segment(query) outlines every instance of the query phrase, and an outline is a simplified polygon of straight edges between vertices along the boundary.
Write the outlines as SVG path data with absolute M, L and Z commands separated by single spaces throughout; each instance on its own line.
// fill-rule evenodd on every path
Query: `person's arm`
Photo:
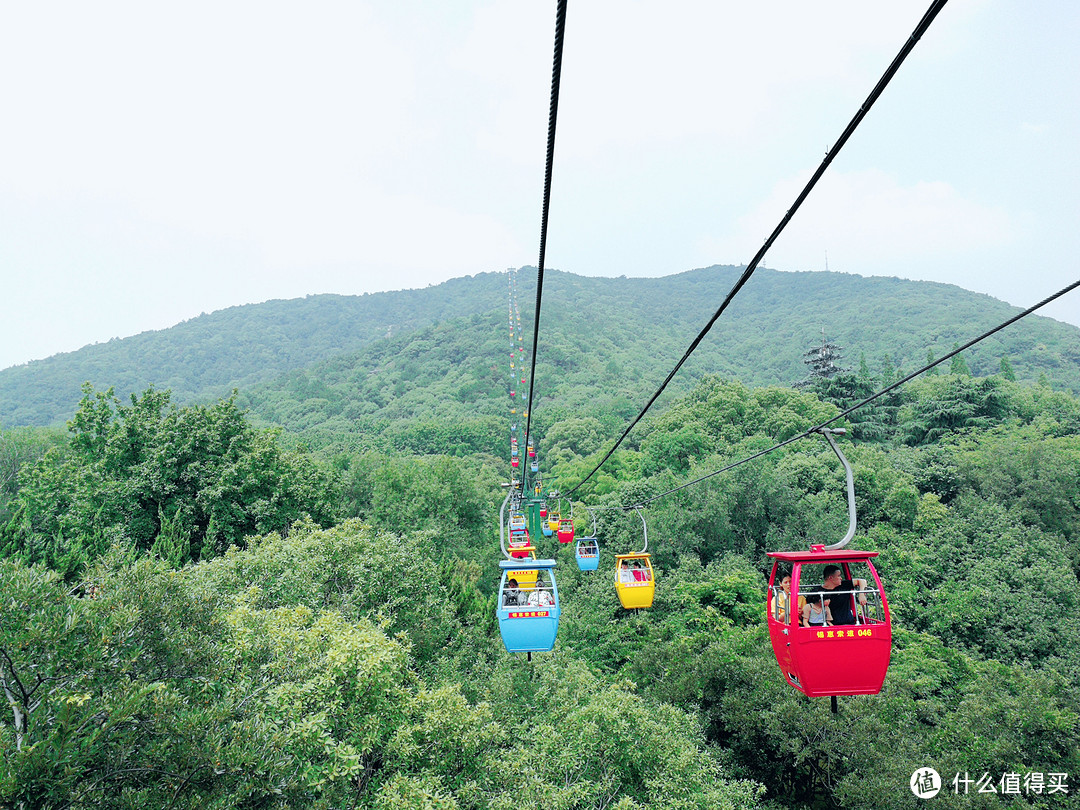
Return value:
M 858 596 L 859 604 L 865 605 L 867 601 L 866 595 L 863 591 L 868 589 L 868 582 L 864 579 L 856 579 L 854 582 L 856 589 L 860 591 Z
M 802 622 L 801 626 L 807 627 L 810 626 L 809 621 L 810 613 L 811 609 L 809 603 L 808 603 L 803 606 L 802 613 Z
M 827 625 L 832 625 L 833 621 L 831 611 L 831 609 L 827 605 L 824 607 L 825 621 Z

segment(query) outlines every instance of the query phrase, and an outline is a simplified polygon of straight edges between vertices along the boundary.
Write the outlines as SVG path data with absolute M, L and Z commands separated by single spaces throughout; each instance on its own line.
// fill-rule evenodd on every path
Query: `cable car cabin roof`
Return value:
M 524 568 L 533 569 L 552 569 L 557 566 L 557 561 L 552 559 L 539 559 L 537 560 L 500 560 L 499 563 L 501 569 L 505 570 L 510 569 L 519 570 Z
M 879 554 L 875 551 L 845 550 L 824 550 L 819 551 L 768 552 L 767 556 L 780 560 L 793 563 L 821 563 L 845 561 L 850 562 L 858 562 L 865 561 Z

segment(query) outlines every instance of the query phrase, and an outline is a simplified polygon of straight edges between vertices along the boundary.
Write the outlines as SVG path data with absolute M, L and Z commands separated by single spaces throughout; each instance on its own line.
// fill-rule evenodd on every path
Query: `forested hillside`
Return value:
M 804 432 L 1015 311 L 1004 304 L 938 285 L 815 274 L 763 273 L 748 287 L 688 373 L 574 499 L 579 532 L 596 520 L 601 568 L 580 572 L 570 547 L 537 537 L 539 554 L 555 558 L 562 617 L 553 653 L 507 654 L 496 622 L 500 510 L 510 469 L 505 275 L 488 311 L 454 313 L 218 400 L 188 403 L 157 387 L 126 393 L 87 386 L 71 401 L 68 429 L 0 429 L 0 806 L 35 808 L 252 807 L 488 809 L 793 808 L 868 810 L 922 806 L 908 785 L 917 769 L 935 767 L 945 784 L 933 804 L 944 807 L 1080 807 L 1080 401 L 1075 390 L 1078 329 L 1032 317 L 849 416 L 841 443 L 853 466 L 858 525 L 852 547 L 874 551 L 893 615 L 892 660 L 880 694 L 840 698 L 838 713 L 786 686 L 771 649 L 765 618 L 770 551 L 838 540 L 847 525 L 843 470 L 821 437 L 803 438 L 722 474 L 708 475 Z M 545 291 L 533 431 L 545 483 L 565 491 L 582 480 L 687 344 L 737 270 L 717 267 L 664 280 L 586 279 L 555 273 Z M 648 610 L 624 610 L 615 594 L 615 555 L 641 548 L 643 523 L 629 507 L 644 502 L 657 598 Z M 824 312 L 853 369 L 796 390 Z M 862 316 L 839 305 L 859 285 Z
M 0 426 L 61 424 L 72 415 L 81 385 L 88 381 L 100 389 L 113 387 L 124 397 L 152 385 L 171 390 L 176 402 L 207 401 L 291 370 L 365 346 L 377 339 L 396 335 L 467 312 L 492 310 L 504 300 L 505 292 L 501 273 L 450 280 L 434 289 L 397 291 L 361 296 L 315 295 L 300 299 L 234 307 L 194 318 L 171 328 L 88 346 L 83 349 L 0 371 Z
M 425 289 L 354 297 L 320 296 L 234 308 L 193 319 L 170 329 L 110 342 L 0 372 L 0 426 L 55 425 L 71 417 L 84 381 L 102 390 L 112 386 L 122 399 L 151 385 L 170 390 L 176 403 L 209 402 L 239 387 L 255 413 L 290 430 L 368 428 L 367 416 L 396 420 L 402 412 L 432 416 L 494 412 L 490 393 L 501 384 L 499 330 L 506 311 L 506 275 L 487 273 Z M 857 370 L 863 358 L 875 375 L 887 366 L 911 370 L 1009 317 L 1016 309 L 993 299 L 948 285 L 827 273 L 784 273 L 759 269 L 675 381 L 683 393 L 705 374 L 718 373 L 754 385 L 790 385 L 804 377 L 803 354 L 825 335 L 845 348 L 848 363 Z M 730 289 L 742 268 L 712 267 L 657 279 L 589 278 L 547 271 L 537 391 L 555 407 L 573 408 L 600 393 L 616 410 L 632 408 L 659 383 Z M 1031 317 L 974 348 L 966 357 L 972 372 L 981 375 L 997 372 L 1006 357 L 1018 378 L 1080 391 L 1080 329 L 1044 318 Z M 521 300 L 531 303 L 536 283 L 522 273 Z

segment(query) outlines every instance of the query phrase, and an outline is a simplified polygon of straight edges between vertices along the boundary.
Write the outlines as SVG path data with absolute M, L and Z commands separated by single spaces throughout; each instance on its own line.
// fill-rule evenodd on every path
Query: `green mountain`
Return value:
M 72 416 L 82 383 L 89 381 L 101 390 L 113 386 L 121 397 L 144 390 L 149 384 L 172 390 L 174 402 L 208 401 L 309 364 L 363 347 L 376 339 L 396 335 L 476 309 L 491 310 L 505 299 L 505 277 L 498 274 L 454 279 L 434 288 L 352 296 L 322 295 L 234 307 L 194 318 L 170 328 L 115 340 L 0 371 L 0 426 L 60 424 Z
M 0 807 L 329 808 L 475 810 L 522 808 L 903 810 L 915 806 L 911 786 L 941 774 L 940 807 L 1075 807 L 1080 738 L 1080 402 L 1075 393 L 1077 329 L 1034 317 L 851 416 L 841 443 L 853 469 L 858 526 L 850 549 L 878 552 L 867 605 L 890 606 L 891 661 L 879 694 L 840 697 L 836 712 L 786 685 L 767 624 L 772 551 L 838 539 L 848 525 L 845 474 L 827 443 L 815 435 L 763 451 L 833 417 L 847 403 L 1004 319 L 1013 308 L 951 287 L 831 275 L 760 272 L 660 403 L 596 476 L 583 478 L 679 355 L 730 285 L 739 268 L 713 268 L 656 280 L 584 279 L 554 272 L 545 288 L 534 409 L 548 507 L 599 538 L 600 569 L 579 571 L 572 547 L 533 531 L 538 554 L 556 559 L 561 618 L 553 653 L 507 654 L 498 623 L 509 372 L 505 279 L 494 274 L 460 282 L 490 296 L 473 310 L 434 289 L 418 293 L 429 321 L 385 335 L 373 322 L 353 349 L 332 348 L 333 330 L 307 327 L 319 363 L 257 373 L 235 352 L 231 373 L 261 379 L 223 402 L 176 408 L 163 390 L 145 390 L 130 404 L 100 392 L 79 402 L 70 433 L 38 428 L 0 430 L 0 669 L 7 709 L 0 713 Z M 624 610 L 615 592 L 617 555 L 643 547 L 646 531 L 656 596 L 648 609 Z M 763 383 L 798 381 L 823 327 L 858 370 L 797 390 Z M 824 676 L 854 668 L 862 653 L 835 635 Z M 825 571 L 803 568 L 788 605 L 817 591 Z M 985 804 L 974 795 L 981 783 L 1001 792 Z M 302 436 L 266 431 L 256 422 L 277 422 Z M 531 280 L 521 279 L 521 304 L 532 304 Z M 817 630 L 786 628 L 800 643 Z
M 0 371 L 0 425 L 53 425 L 71 417 L 81 383 L 90 380 L 99 390 L 113 385 L 121 398 L 152 385 L 171 389 L 176 403 L 211 400 L 236 387 L 246 392 L 245 403 L 261 418 L 296 431 L 354 431 L 389 421 L 506 415 L 507 285 L 504 273 L 485 273 L 423 289 L 352 297 L 327 295 L 238 307 L 203 316 L 163 331 L 151 332 Z M 846 365 L 858 368 L 862 360 L 876 377 L 890 368 L 910 371 L 1014 315 L 1017 307 L 950 285 L 819 272 L 791 273 L 760 269 L 735 300 L 672 384 L 672 393 L 686 392 L 706 374 L 720 374 L 753 386 L 793 384 L 805 377 L 804 354 L 825 336 L 844 348 Z M 602 404 L 613 414 L 633 413 L 659 384 L 725 296 L 743 268 L 719 265 L 658 279 L 590 278 L 549 270 L 545 278 L 536 381 L 537 412 Z M 1006 357 L 1018 380 L 1044 380 L 1057 387 L 1080 392 L 1080 329 L 1033 315 L 965 353 L 966 364 L 977 377 L 996 373 Z M 527 341 L 531 343 L 535 277 L 528 269 L 519 274 L 519 295 Z

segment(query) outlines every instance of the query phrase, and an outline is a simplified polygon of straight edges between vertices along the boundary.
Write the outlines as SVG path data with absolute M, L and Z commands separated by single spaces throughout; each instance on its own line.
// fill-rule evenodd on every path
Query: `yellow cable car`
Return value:
M 647 608 L 652 606 L 655 593 L 655 581 L 649 554 L 636 553 L 616 556 L 616 590 L 623 608 Z
M 629 609 L 652 607 L 655 593 L 655 577 L 647 547 L 647 528 L 644 517 L 639 512 L 643 525 L 645 544 L 642 550 L 635 553 L 616 555 L 615 586 L 622 607 Z

